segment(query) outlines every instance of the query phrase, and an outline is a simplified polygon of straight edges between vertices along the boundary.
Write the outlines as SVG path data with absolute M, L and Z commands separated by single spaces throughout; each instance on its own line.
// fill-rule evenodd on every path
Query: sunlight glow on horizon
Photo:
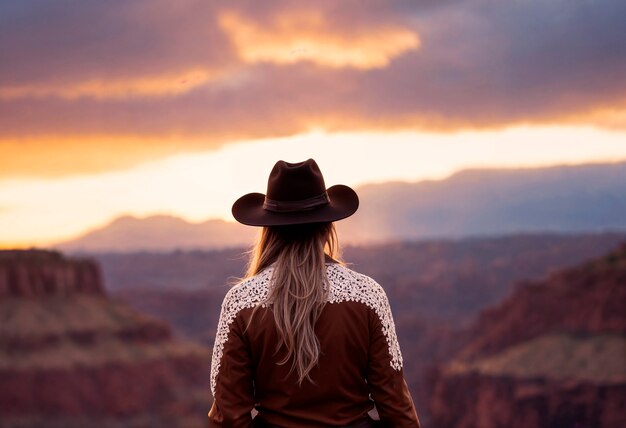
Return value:
M 626 145 L 624 133 L 587 127 L 533 127 L 508 128 L 500 131 L 480 131 L 445 134 L 409 132 L 383 133 L 327 133 L 316 131 L 291 137 L 246 141 L 230 144 L 218 150 L 196 153 L 182 153 L 119 171 L 49 179 L 8 179 L 0 181 L 0 247 L 7 248 L 19 245 L 41 245 L 67 239 L 108 223 L 122 214 L 143 217 L 155 214 L 171 214 L 196 223 L 214 218 L 232 221 L 230 210 L 233 201 L 245 193 L 258 192 L 264 193 L 269 172 L 278 159 L 296 163 L 311 157 L 318 161 L 328 187 L 335 184 L 345 184 L 355 187 L 369 183 L 441 179 L 465 168 L 518 168 L 626 160 Z

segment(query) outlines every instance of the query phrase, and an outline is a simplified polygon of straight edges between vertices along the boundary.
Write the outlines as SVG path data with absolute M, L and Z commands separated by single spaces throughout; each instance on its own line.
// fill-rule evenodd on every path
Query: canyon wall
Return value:
M 0 427 L 189 427 L 204 427 L 211 399 L 208 386 L 210 358 L 209 349 L 194 343 L 175 339 L 166 323 L 131 309 L 121 302 L 107 297 L 98 264 L 91 259 L 68 259 L 58 252 L 32 249 L 0 251 Z
M 552 428 L 621 428 L 626 426 L 624 407 L 626 403 L 626 243 L 605 256 L 592 260 L 574 268 L 555 272 L 543 280 L 519 283 L 512 296 L 500 304 L 482 312 L 468 334 L 468 342 L 452 361 L 437 368 L 432 372 L 433 392 L 430 407 L 434 427 L 441 428 Z

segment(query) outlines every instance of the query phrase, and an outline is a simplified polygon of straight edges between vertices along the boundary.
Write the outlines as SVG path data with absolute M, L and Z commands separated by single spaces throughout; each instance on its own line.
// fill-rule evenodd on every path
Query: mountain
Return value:
M 87 232 L 78 237 L 49 247 L 60 251 L 72 253 L 113 251 L 122 252 L 129 252 L 147 249 L 154 251 L 167 251 L 178 248 L 192 249 L 197 248 L 218 248 L 239 247 L 251 244 L 255 234 L 255 229 L 237 223 L 218 220 L 209 220 L 198 223 L 192 223 L 171 215 L 154 215 L 143 218 L 127 215 L 117 218 L 103 226 Z
M 364 241 L 398 239 L 451 237 L 549 231 L 558 232 L 573 232 L 626 229 L 626 163 L 615 163 L 521 169 L 477 169 L 461 171 L 443 180 L 408 183 L 387 183 L 364 186 L 357 190 L 363 202 L 353 221 L 345 226 L 346 234 Z
M 125 304 L 106 295 L 97 263 L 90 259 L 68 259 L 58 252 L 42 250 L 0 250 L 0 403 L 0 427 L 36 428 L 44 426 L 54 428 L 205 427 L 210 396 L 208 385 L 209 349 L 195 343 L 174 339 L 170 327 L 165 323 L 131 309 Z
M 570 232 L 626 230 L 626 163 L 613 163 L 519 169 L 474 169 L 461 171 L 443 180 L 431 180 L 414 183 L 394 182 L 367 185 L 357 188 L 361 202 L 359 210 L 351 217 L 337 223 L 342 241 L 355 244 L 431 238 L 451 238 L 524 232 Z M 139 251 L 166 251 L 170 249 L 213 249 L 251 245 L 257 229 L 219 220 L 191 223 L 172 216 L 156 215 L 143 218 L 123 216 L 106 225 L 67 241 L 57 243 L 51 247 L 68 252 Z
M 498 305 L 483 311 L 468 333 L 468 342 L 451 362 L 441 366 L 434 375 L 431 408 L 434 426 L 438 428 L 487 428 L 505 426 L 512 428 L 584 427 L 619 428 L 626 426 L 624 403 L 626 399 L 626 242 L 607 255 L 587 262 L 576 267 L 555 272 L 543 280 L 520 282 L 511 297 Z

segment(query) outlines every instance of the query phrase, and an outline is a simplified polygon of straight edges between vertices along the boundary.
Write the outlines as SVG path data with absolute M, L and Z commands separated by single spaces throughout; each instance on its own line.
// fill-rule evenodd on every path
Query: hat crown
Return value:
M 343 219 L 351 215 L 359 208 L 359 198 L 355 191 L 348 186 L 337 184 L 327 188 L 324 179 L 317 163 L 312 159 L 297 163 L 290 163 L 280 160 L 274 166 L 269 176 L 266 194 L 258 193 L 249 193 L 236 200 L 232 208 L 233 215 L 238 222 L 253 226 L 275 226 L 325 222 L 331 222 Z
M 266 195 L 270 199 L 276 201 L 297 201 L 322 195 L 326 192 L 326 188 L 324 179 L 317 163 L 312 158 L 305 161 L 296 163 L 289 163 L 281 160 L 276 163 L 269 176 Z

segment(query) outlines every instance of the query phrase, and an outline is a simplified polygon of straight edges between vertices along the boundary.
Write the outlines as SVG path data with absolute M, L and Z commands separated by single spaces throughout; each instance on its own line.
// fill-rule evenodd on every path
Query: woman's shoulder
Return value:
M 382 286 L 375 280 L 369 276 L 356 271 L 344 265 L 333 263 L 327 265 L 327 275 L 330 285 L 329 298 L 329 302 L 333 303 L 344 301 L 357 301 L 365 304 L 373 309 L 377 309 L 387 304 L 387 296 Z
M 402 357 L 399 349 L 392 312 L 386 293 L 381 285 L 371 277 L 341 265 L 332 265 L 327 268 L 327 274 L 330 284 L 329 303 L 357 302 L 367 306 L 370 316 L 377 317 L 388 344 L 391 357 L 391 366 L 395 369 L 400 369 L 402 365 Z
M 224 298 L 223 308 L 230 307 L 237 310 L 253 306 L 265 300 L 267 296 L 272 275 L 273 267 L 271 266 L 253 276 L 243 279 L 228 290 Z
M 328 302 L 337 303 L 348 301 L 360 302 L 375 310 L 380 310 L 388 305 L 387 296 L 382 286 L 374 279 L 343 264 L 335 263 L 326 263 L 326 271 L 329 285 Z M 244 308 L 253 306 L 266 300 L 271 284 L 274 267 L 270 266 L 255 275 L 244 279 L 229 289 L 224 299 L 223 307 L 235 313 Z

